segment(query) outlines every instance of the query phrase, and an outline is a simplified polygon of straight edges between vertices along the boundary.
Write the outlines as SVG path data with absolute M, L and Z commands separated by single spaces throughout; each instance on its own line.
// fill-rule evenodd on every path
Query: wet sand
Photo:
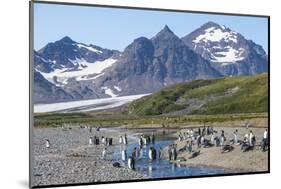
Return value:
M 192 159 L 188 158 L 192 155 L 188 152 L 185 152 L 178 154 L 179 159 L 182 158 L 186 159 L 186 161 L 175 161 L 175 162 L 183 165 L 192 166 L 203 166 L 223 168 L 231 172 L 263 172 L 268 170 L 268 151 L 262 152 L 259 146 L 255 146 L 255 148 L 253 151 L 243 152 L 240 145 L 231 145 L 235 148 L 233 151 L 225 153 L 221 153 L 221 147 L 199 148 L 195 145 L 193 148 L 194 151 L 200 150 L 200 155 Z M 233 133 L 235 129 L 238 129 L 238 134 L 240 141 L 247 131 L 248 134 L 251 129 L 256 136 L 257 141 L 257 145 L 259 145 L 262 139 L 263 133 L 266 128 L 249 128 L 248 130 L 244 127 L 214 127 L 214 129 L 218 131 L 218 136 L 223 128 L 225 132 L 226 140 L 226 144 L 229 144 L 229 140 L 233 138 Z M 182 148 L 186 145 L 186 141 L 180 141 L 182 142 L 175 141 L 178 145 L 178 149 Z M 210 135 L 205 138 L 210 139 Z

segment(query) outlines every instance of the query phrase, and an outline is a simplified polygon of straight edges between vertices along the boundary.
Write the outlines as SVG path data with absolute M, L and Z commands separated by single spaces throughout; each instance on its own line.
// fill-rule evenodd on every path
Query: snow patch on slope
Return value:
M 93 63 L 87 62 L 86 60 L 77 58 L 74 60 L 70 60 L 73 64 L 78 66 L 78 70 L 70 70 L 66 68 L 61 69 L 57 69 L 52 72 L 48 73 L 40 72 L 47 80 L 53 83 L 54 83 L 54 77 L 58 77 L 57 78 L 58 81 L 62 81 L 68 78 L 76 77 L 76 80 L 83 80 L 94 79 L 100 76 L 101 76 L 103 70 L 113 65 L 116 61 L 116 59 L 114 59 L 110 58 L 103 61 L 97 61 Z M 88 75 L 91 74 L 99 74 L 91 78 L 83 77 Z
M 220 28 L 211 27 L 211 28 L 206 29 L 204 34 L 202 34 L 197 37 L 193 40 L 194 43 L 198 43 L 202 41 L 205 42 L 211 41 L 212 42 L 218 42 L 222 40 L 227 41 L 225 42 L 232 41 L 235 43 L 237 43 L 237 38 L 236 34 L 238 33 L 231 31 L 225 31 Z
M 85 48 L 93 52 L 100 54 L 103 52 L 101 51 L 96 49 L 90 46 L 89 46 L 82 44 L 75 44 L 80 48 Z
M 123 90 L 119 87 L 117 86 L 114 86 L 115 89 L 120 92 L 121 91 Z
M 215 55 L 211 58 L 214 58 L 213 62 L 225 63 L 222 65 L 225 65 L 227 63 L 235 62 L 243 60 L 245 58 L 240 54 L 242 54 L 244 50 L 242 49 L 237 50 L 231 47 L 227 47 L 226 49 L 225 47 L 225 51 L 216 52 L 212 55 Z
M 104 93 L 114 98 L 115 97 L 119 96 L 118 95 L 114 94 L 112 90 L 110 88 L 106 87 L 102 87 L 102 89 L 106 92 Z

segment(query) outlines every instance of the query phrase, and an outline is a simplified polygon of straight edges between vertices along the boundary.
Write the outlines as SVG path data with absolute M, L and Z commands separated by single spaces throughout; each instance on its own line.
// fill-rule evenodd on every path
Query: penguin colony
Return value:
M 229 144 L 226 144 L 226 139 L 225 134 L 223 129 L 219 132 L 214 130 L 213 127 L 206 127 L 205 124 L 203 128 L 198 127 L 197 131 L 190 129 L 178 135 L 178 141 L 186 141 L 186 145 L 182 148 L 178 150 L 177 144 L 172 144 L 168 146 L 167 153 L 168 159 L 171 161 L 180 161 L 184 159 L 185 162 L 187 160 L 183 158 L 178 159 L 178 153 L 187 152 L 191 153 L 189 159 L 193 159 L 200 155 L 200 147 L 209 148 L 214 146 L 221 147 L 221 153 L 226 153 L 231 152 L 234 148 L 234 146 L 240 146 L 241 150 L 244 152 L 250 151 L 255 149 L 255 147 L 259 147 L 263 151 L 268 150 L 268 133 L 267 128 L 263 134 L 262 139 L 259 145 L 257 145 L 256 138 L 254 134 L 251 130 L 245 134 L 242 140 L 238 138 L 238 130 L 236 129 L 233 133 L 233 138 L 229 140 Z M 126 145 L 128 145 L 128 140 L 126 132 L 124 135 L 119 137 L 120 153 L 122 162 L 126 162 L 129 169 L 135 170 L 136 166 L 135 166 L 137 159 L 142 158 L 143 149 L 150 145 L 148 152 L 148 158 L 150 162 L 163 158 L 163 149 L 160 147 L 157 151 L 154 147 L 155 141 L 155 137 L 154 133 L 148 136 L 141 135 L 137 141 L 139 147 L 134 147 L 132 154 L 127 155 Z M 108 155 L 107 146 L 113 145 L 113 138 L 109 138 L 104 136 L 99 137 L 97 136 L 92 137 L 91 135 L 88 139 L 88 145 L 98 145 L 102 144 L 104 147 L 102 151 L 101 157 L 103 160 L 107 160 L 107 153 Z M 45 139 L 45 146 L 47 149 L 51 148 L 51 142 L 47 139 Z M 83 126 L 79 127 L 89 129 L 89 133 L 93 133 L 93 127 Z M 66 126 L 62 126 L 62 131 L 71 130 L 71 127 Z M 121 164 L 118 162 L 114 162 L 113 165 L 115 167 L 121 167 Z M 96 127 L 95 130 L 96 132 L 100 131 L 100 127 Z M 210 140 L 206 139 L 206 136 L 209 136 Z M 248 129 L 248 123 L 247 126 Z

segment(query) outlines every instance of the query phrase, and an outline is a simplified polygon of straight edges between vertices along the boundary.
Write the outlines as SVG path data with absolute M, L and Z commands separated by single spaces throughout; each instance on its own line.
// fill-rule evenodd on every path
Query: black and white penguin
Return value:
M 154 133 L 152 133 L 151 138 L 151 143 L 154 144 L 155 142 L 155 137 Z
M 100 141 L 99 143 L 99 137 L 95 137 L 97 136 L 93 137 L 96 139 L 94 140 L 95 142 L 94 141 L 95 145 L 99 145 Z
M 137 152 L 138 154 L 137 149 L 135 146 L 134 149 L 132 153 L 132 157 L 135 159 L 137 159 Z
M 139 147 L 142 148 L 143 144 L 143 142 L 142 135 L 138 140 Z
M 92 145 L 93 143 L 92 137 L 89 137 L 89 145 Z
M 171 148 L 173 147 L 169 146 L 168 149 L 168 158 L 171 162 L 172 158 L 172 152 Z
M 148 154 L 149 160 L 153 161 L 154 160 L 156 159 L 156 150 L 152 147 L 150 147 Z
M 112 164 L 113 166 L 114 167 L 120 168 L 121 166 L 122 165 L 118 162 L 115 162 Z
M 176 146 L 173 146 L 171 150 L 172 158 L 172 160 L 175 160 L 173 161 L 177 160 L 177 153 Z
M 113 143 L 113 138 L 109 138 L 108 140 L 108 144 L 110 147 Z
M 233 146 L 229 145 L 224 145 L 222 149 L 222 152 L 220 153 L 226 153 L 231 151 L 235 148 Z
M 197 157 L 200 153 L 200 149 L 199 151 L 192 153 L 192 155 L 188 158 L 191 159 Z
M 46 148 L 50 148 L 50 142 L 47 138 L 45 141 L 45 144 Z
M 151 142 L 150 137 L 149 136 L 145 138 L 147 138 L 147 143 L 150 144 Z
M 214 137 L 215 145 L 218 147 L 220 145 L 220 141 L 219 137 L 215 136 L 217 137 Z
M 158 159 L 161 159 L 162 157 L 162 148 L 160 146 L 158 154 Z
M 200 144 L 203 145 L 204 145 L 205 140 L 204 136 L 201 136 L 200 139 Z
M 119 144 L 123 144 L 123 137 L 121 135 L 119 138 Z
M 103 135 L 101 138 L 101 143 L 105 145 L 105 141 L 106 143 L 105 138 Z
M 190 154 L 192 151 L 192 141 L 190 141 L 187 145 L 187 150 Z
M 178 136 L 178 140 L 179 142 L 182 141 L 182 138 L 180 134 Z
M 143 137 L 143 145 L 146 146 L 148 144 L 147 139 L 146 137 Z
M 102 152 L 102 159 L 105 160 L 106 158 L 107 152 L 107 148 L 104 148 Z
M 127 142 L 127 137 L 126 133 L 123 137 L 123 144 L 126 145 L 127 145 L 128 141 Z
M 126 161 L 127 157 L 127 153 L 125 149 L 121 151 L 121 157 L 122 161 Z
M 130 156 L 128 159 L 128 163 L 127 161 L 128 165 L 128 168 L 132 170 L 135 170 L 135 162 L 134 158 Z
M 252 146 L 247 144 L 243 147 L 242 151 L 243 149 L 243 152 L 253 151 L 254 150 L 254 146 Z

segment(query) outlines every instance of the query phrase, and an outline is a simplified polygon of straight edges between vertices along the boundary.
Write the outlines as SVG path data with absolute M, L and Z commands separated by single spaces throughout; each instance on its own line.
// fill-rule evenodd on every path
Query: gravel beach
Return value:
M 128 144 L 136 143 L 136 137 L 145 132 L 155 132 L 157 140 L 161 139 L 162 128 L 158 126 L 148 130 L 144 128 L 126 129 L 125 127 L 113 128 L 101 128 L 100 132 L 93 129 L 91 133 L 88 128 L 81 128 L 78 126 L 73 126 L 69 129 L 55 128 L 35 128 L 33 131 L 33 156 L 32 165 L 33 169 L 32 174 L 32 182 L 33 186 L 53 185 L 67 184 L 84 183 L 146 179 L 151 177 L 146 174 L 128 169 L 126 165 L 122 164 L 120 168 L 114 167 L 113 164 L 116 160 L 116 155 L 113 157 L 114 152 L 119 149 L 119 136 L 128 133 Z M 200 150 L 200 155 L 192 159 L 188 159 L 192 154 L 186 151 L 178 152 L 178 160 L 170 162 L 190 167 L 205 167 L 222 169 L 229 173 L 253 172 L 268 171 L 268 152 L 262 152 L 257 145 L 253 151 L 246 152 L 242 152 L 239 145 L 231 145 L 235 148 L 231 152 L 221 153 L 221 147 L 214 147 L 197 149 L 196 144 L 193 148 L 194 151 Z M 264 131 L 267 127 L 258 127 L 246 129 L 245 127 L 219 126 L 213 126 L 219 137 L 221 130 L 225 130 L 226 144 L 232 139 L 234 130 L 238 129 L 238 138 L 243 140 L 243 136 L 251 130 L 256 135 L 257 143 L 261 141 Z M 101 136 L 113 138 L 113 146 L 107 146 L 107 155 L 105 159 L 102 159 L 102 151 L 105 146 L 101 144 L 99 145 L 89 145 L 89 137 L 97 136 L 101 139 Z M 193 128 L 196 132 L 198 126 L 185 126 L 172 129 L 165 134 L 165 138 L 169 137 L 171 142 L 176 138 L 179 133 L 186 132 L 188 128 Z M 186 145 L 186 140 L 181 141 L 175 140 L 178 150 L 182 148 Z M 163 150 L 163 158 L 167 158 L 167 146 Z M 50 148 L 46 148 L 46 139 L 50 140 Z M 210 135 L 205 138 L 210 140 Z
M 89 129 L 77 127 L 71 127 L 71 129 L 64 130 L 61 128 L 35 128 L 33 131 L 33 148 L 34 158 L 32 162 L 33 171 L 32 176 L 32 186 L 53 185 L 97 182 L 112 181 L 144 179 L 148 177 L 137 172 L 129 169 L 125 166 L 118 168 L 111 165 L 115 162 L 113 159 L 113 152 L 116 147 L 120 133 L 109 129 L 102 129 L 98 131 L 93 130 L 90 134 Z M 103 145 L 89 145 L 89 137 L 94 135 L 98 136 L 113 137 L 113 146 L 107 146 L 108 153 L 105 160 L 101 159 L 102 151 L 104 147 Z M 47 138 L 50 142 L 50 148 L 45 148 L 45 141 Z M 128 138 L 128 139 L 130 143 L 130 138 Z

